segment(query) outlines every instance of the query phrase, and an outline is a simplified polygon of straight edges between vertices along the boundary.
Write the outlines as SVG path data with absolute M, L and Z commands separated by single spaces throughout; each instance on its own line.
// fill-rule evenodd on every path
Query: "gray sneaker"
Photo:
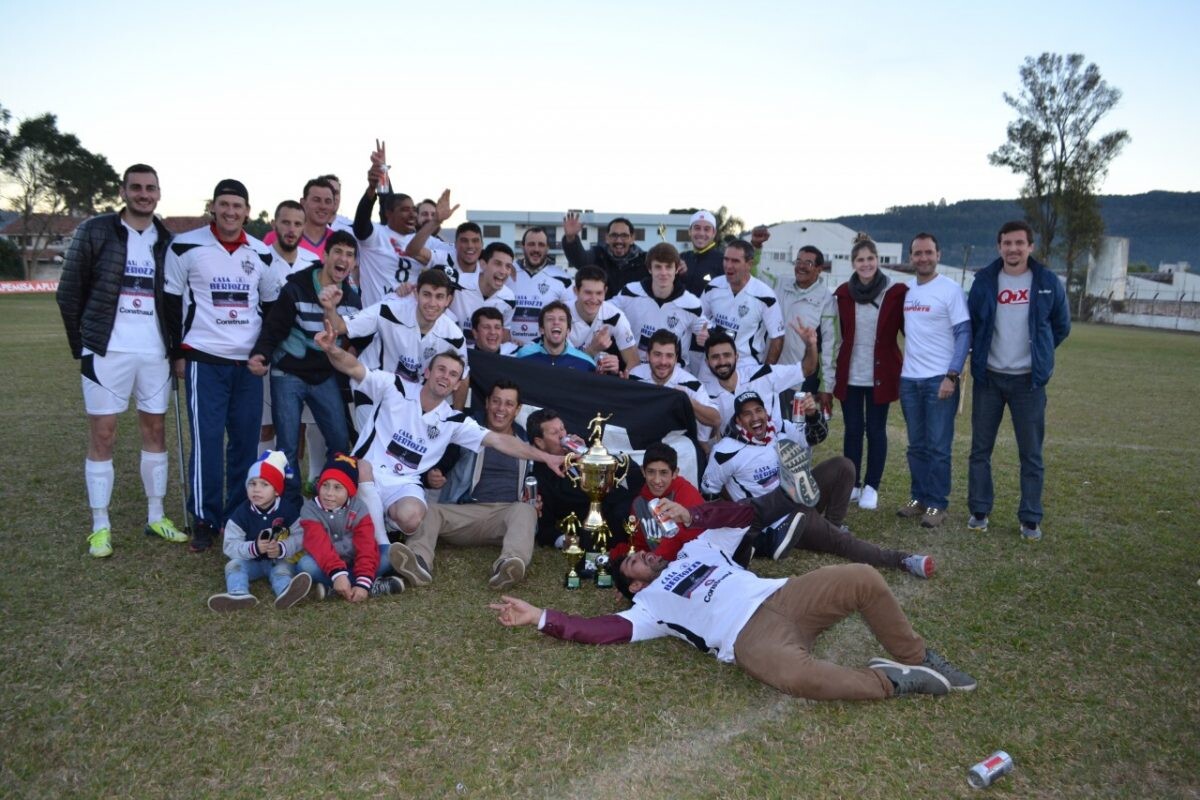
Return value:
M 935 651 L 926 647 L 926 657 L 921 664 L 939 673 L 949 682 L 951 690 L 960 691 L 973 691 L 977 686 L 977 682 L 973 677 L 956 667 Z
M 389 550 L 389 561 L 393 570 L 409 584 L 415 586 L 424 586 L 432 583 L 432 574 L 424 560 L 403 543 L 396 542 L 391 544 Z
M 386 595 L 398 594 L 404 591 L 405 587 L 404 580 L 396 576 L 388 576 L 375 579 L 369 591 L 369 597 L 376 597 Z
M 979 532 L 985 532 L 988 530 L 989 520 L 987 515 L 980 515 L 973 513 L 968 517 L 967 526 L 968 530 Z
M 210 610 L 220 612 L 227 612 L 251 608 L 258 604 L 257 598 L 250 594 L 219 593 L 209 597 L 207 603 Z
M 938 696 L 947 695 L 950 690 L 949 681 L 938 672 L 928 667 L 907 665 L 887 659 L 875 658 L 868 663 L 868 667 L 882 672 L 894 685 L 894 698 L 916 694 L 928 694 Z
M 293 577 L 283 593 L 277 597 L 274 604 L 276 609 L 287 609 L 293 606 L 307 596 L 312 586 L 312 578 L 308 573 L 301 571 Z
M 811 452 L 809 448 L 787 439 L 778 439 L 776 446 L 779 459 L 781 488 L 794 503 L 814 508 L 820 500 L 820 490 L 811 472 Z
M 523 560 L 517 557 L 508 557 L 497 562 L 488 583 L 489 587 L 494 590 L 504 590 L 522 581 L 525 576 L 525 566 Z
M 1031 524 L 1023 522 L 1021 524 L 1021 535 L 1024 540 L 1029 541 L 1039 541 L 1042 537 L 1043 533 L 1038 523 Z
M 941 526 L 946 517 L 946 510 L 930 507 L 926 510 L 920 521 L 920 527 L 928 529 L 933 529 Z

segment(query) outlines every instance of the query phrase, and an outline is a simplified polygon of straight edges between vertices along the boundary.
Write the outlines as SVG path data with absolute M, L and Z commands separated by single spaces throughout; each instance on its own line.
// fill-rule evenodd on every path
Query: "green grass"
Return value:
M 890 456 L 879 513 L 851 512 L 855 532 L 886 545 L 933 553 L 941 568 L 932 582 L 887 574 L 919 632 L 981 682 L 973 694 L 890 703 L 810 703 L 786 697 L 674 641 L 600 649 L 556 642 L 530 631 L 501 629 L 486 610 L 489 551 L 448 550 L 440 555 L 435 586 L 356 606 L 338 602 L 218 617 L 204 609 L 204 598 L 223 587 L 221 556 L 145 538 L 134 419 L 122 417 L 113 512 L 116 554 L 105 562 L 88 558 L 84 538 L 90 527 L 81 474 L 87 433 L 78 380 L 50 297 L 4 297 L 0 299 L 0 493 L 5 513 L 0 535 L 0 795 L 27 797 L 287 796 L 692 798 L 969 796 L 964 770 L 998 747 L 1013 753 L 1017 768 L 988 792 L 994 797 L 1186 797 L 1200 793 L 1200 689 L 1198 517 L 1200 338 L 1079 325 L 1059 352 L 1048 412 L 1045 540 L 1031 545 L 1016 535 L 1017 458 L 1006 427 L 996 451 L 997 504 L 987 536 L 968 535 L 963 525 L 969 414 L 958 421 L 951 517 L 943 529 L 931 534 L 890 514 L 906 497 L 902 420 L 893 409 Z M 577 613 L 604 613 L 619 607 L 612 594 L 558 589 L 562 560 L 541 550 L 520 596 Z M 822 637 L 819 654 L 853 665 L 881 652 L 859 620 L 850 619 Z M 830 561 L 804 552 L 761 569 L 768 576 L 802 572 Z M 172 453 L 171 516 L 180 516 Z M 824 453 L 837 452 L 837 424 Z

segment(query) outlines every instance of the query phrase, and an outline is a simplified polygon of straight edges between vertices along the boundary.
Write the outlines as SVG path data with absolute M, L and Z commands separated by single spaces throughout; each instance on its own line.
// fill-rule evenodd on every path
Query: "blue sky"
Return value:
M 446 186 L 466 208 L 551 210 L 581 207 L 614 212 L 664 212 L 672 206 L 727 206 L 750 223 L 880 211 L 890 205 L 1017 195 L 1020 178 L 987 164 L 1012 115 L 1001 94 L 1017 92 L 1020 62 L 1044 51 L 1083 53 L 1125 97 L 1099 129 L 1127 128 L 1133 139 L 1102 186 L 1105 193 L 1200 189 L 1200 161 L 1194 154 L 1200 110 L 1193 98 L 1200 74 L 1200 3 L 1103 3 L 848 3 L 841 6 L 761 3 L 498 3 L 394 4 L 386 11 L 354 3 L 264 2 L 226 9 L 211 3 L 20 3 L 0 0 L 0 103 L 20 118 L 50 111 L 89 148 L 105 154 L 116 169 L 143 160 L 160 170 L 164 214 L 198 214 L 217 179 L 234 176 L 246 182 L 256 211 L 296 195 L 309 176 L 336 171 L 345 183 L 344 213 L 353 214 L 375 137 L 386 139 L 396 187 L 417 196 L 434 196 Z

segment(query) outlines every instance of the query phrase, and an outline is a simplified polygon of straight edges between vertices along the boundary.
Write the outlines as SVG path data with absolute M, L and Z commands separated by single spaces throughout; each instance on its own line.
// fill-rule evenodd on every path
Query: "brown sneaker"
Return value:
M 897 510 L 897 516 L 902 518 L 911 519 L 922 515 L 926 513 L 926 506 L 919 501 L 914 499 L 909 501 L 906 505 Z
M 946 515 L 946 510 L 929 507 L 925 510 L 920 523 L 921 527 L 929 529 L 937 528 L 944 522 Z

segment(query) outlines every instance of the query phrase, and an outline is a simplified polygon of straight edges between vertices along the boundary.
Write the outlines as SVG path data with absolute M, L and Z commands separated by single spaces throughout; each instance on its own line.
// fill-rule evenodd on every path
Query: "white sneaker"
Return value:
M 858 504 L 860 508 L 867 510 L 875 510 L 878 506 L 878 495 L 875 488 L 868 486 L 863 486 L 858 499 Z
M 862 491 L 861 487 L 855 486 L 853 488 L 849 498 L 851 503 L 855 503 L 860 499 Z

